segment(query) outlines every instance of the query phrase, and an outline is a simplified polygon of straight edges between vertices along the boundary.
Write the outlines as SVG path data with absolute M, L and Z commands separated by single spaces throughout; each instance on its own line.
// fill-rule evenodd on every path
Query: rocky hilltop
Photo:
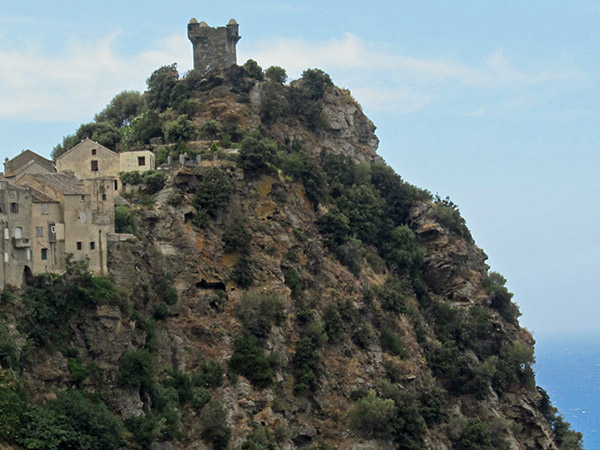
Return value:
M 500 275 L 489 271 L 484 252 L 476 246 L 455 204 L 404 182 L 376 153 L 375 128 L 348 91 L 335 87 L 327 75 L 315 68 L 287 86 L 281 68 L 262 69 L 252 63 L 179 79 L 172 67 L 158 69 L 149 79 L 142 112 L 135 110 L 136 117 L 116 120 L 116 101 L 73 136 L 112 139 L 114 148 L 152 148 L 163 165 L 155 175 L 123 177 L 125 198 L 117 208 L 117 227 L 131 234 L 109 248 L 109 279 L 96 278 L 74 262 L 65 275 L 37 277 L 33 286 L 2 294 L 0 340 L 0 424 L 2 448 L 317 449 L 581 449 L 581 435 L 570 430 L 534 381 L 532 335 L 518 325 L 518 310 Z M 54 153 L 64 151 L 75 139 L 67 137 Z M 105 131 L 118 129 L 117 137 Z

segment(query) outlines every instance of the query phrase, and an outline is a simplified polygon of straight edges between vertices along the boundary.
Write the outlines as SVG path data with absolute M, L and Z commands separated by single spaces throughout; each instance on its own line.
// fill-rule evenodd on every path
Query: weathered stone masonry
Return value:
M 235 20 L 231 19 L 226 27 L 209 27 L 205 21 L 198 23 L 196 19 L 192 18 L 188 25 L 188 37 L 193 45 L 194 69 L 204 73 L 213 68 L 225 68 L 237 64 L 236 51 L 236 45 L 240 38 L 239 33 L 239 26 Z

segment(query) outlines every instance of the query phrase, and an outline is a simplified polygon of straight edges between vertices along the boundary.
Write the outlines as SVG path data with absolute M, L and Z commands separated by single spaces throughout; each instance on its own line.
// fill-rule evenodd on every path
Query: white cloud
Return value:
M 529 88 L 551 83 L 564 83 L 585 76 L 574 64 L 562 60 L 526 70 L 515 66 L 498 50 L 493 51 L 487 58 L 475 65 L 449 59 L 430 59 L 414 57 L 398 53 L 380 44 L 363 40 L 352 34 L 346 34 L 342 38 L 312 43 L 303 39 L 276 39 L 257 41 L 240 48 L 239 62 L 253 57 L 263 66 L 278 65 L 284 67 L 293 79 L 299 77 L 304 69 L 317 66 L 331 74 L 335 82 L 351 89 L 354 95 L 367 109 L 409 113 L 426 108 L 440 100 L 446 91 L 456 84 L 468 89 L 475 88 L 508 93 L 497 103 L 503 107 L 530 107 L 540 95 Z M 159 66 L 181 61 L 180 71 L 184 72 L 192 65 L 191 45 L 185 37 L 180 35 L 169 36 L 154 45 L 154 49 L 127 56 L 114 50 L 122 37 L 119 32 L 113 32 L 98 40 L 68 42 L 57 52 L 49 53 L 42 43 L 28 42 L 26 47 L 14 49 L 0 48 L 0 99 L 0 118 L 24 118 L 42 121 L 90 118 L 120 91 L 128 89 L 144 90 L 146 77 Z
M 120 56 L 114 49 L 116 40 L 120 37 L 118 33 L 114 33 L 97 42 L 78 42 L 70 43 L 58 54 L 49 54 L 40 46 L 30 45 L 26 48 L 14 50 L 0 49 L 0 76 L 3 82 L 0 86 L 0 117 L 19 117 L 43 121 L 60 120 L 70 120 L 92 115 L 97 112 L 118 92 L 128 89 L 144 90 L 146 79 L 152 71 L 161 65 L 191 59 L 190 43 L 185 39 L 178 37 L 169 37 L 159 44 L 156 50 L 142 52 L 132 57 Z
M 299 39 L 277 39 L 257 42 L 241 56 L 254 58 L 264 67 L 279 65 L 285 67 L 292 78 L 297 78 L 307 67 L 318 67 L 334 75 L 337 82 L 341 80 L 349 86 L 359 100 L 370 108 L 387 110 L 394 109 L 398 112 L 410 112 L 424 107 L 435 101 L 436 97 L 447 83 L 457 82 L 464 87 L 492 90 L 509 90 L 522 89 L 547 83 L 564 82 L 585 77 L 583 72 L 572 63 L 565 61 L 556 61 L 544 67 L 525 70 L 513 66 L 500 50 L 496 50 L 477 65 L 470 65 L 456 60 L 419 58 L 395 53 L 375 43 L 362 40 L 349 32 L 343 38 L 314 43 Z M 364 97 L 357 93 L 365 93 Z

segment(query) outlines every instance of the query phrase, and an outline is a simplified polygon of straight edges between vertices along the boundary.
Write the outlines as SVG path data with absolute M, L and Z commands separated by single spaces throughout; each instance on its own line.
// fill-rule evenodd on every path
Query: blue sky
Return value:
M 293 79 L 306 68 L 318 67 L 329 73 L 336 84 L 349 89 L 378 128 L 381 155 L 408 181 L 442 196 L 449 195 L 460 207 L 477 242 L 489 256 L 489 266 L 505 275 L 523 314 L 521 322 L 539 338 L 550 333 L 597 329 L 596 320 L 600 317 L 597 226 L 600 216 L 598 201 L 600 156 L 598 152 L 600 2 L 596 1 L 392 1 L 350 2 L 345 1 L 165 2 L 0 1 L 0 157 L 12 157 L 25 147 L 48 156 L 53 146 L 104 107 L 116 93 L 126 89 L 144 90 L 146 77 L 158 66 L 177 62 L 182 73 L 192 67 L 191 45 L 186 36 L 186 23 L 193 17 L 221 27 L 233 16 L 239 23 L 238 63 L 252 57 L 264 67 L 275 64 L 286 68 Z

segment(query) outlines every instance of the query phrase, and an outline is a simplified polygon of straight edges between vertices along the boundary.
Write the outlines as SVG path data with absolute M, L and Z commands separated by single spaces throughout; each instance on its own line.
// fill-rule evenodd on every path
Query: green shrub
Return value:
M 241 446 L 241 450 L 277 450 L 278 447 L 274 437 L 268 429 L 261 425 L 253 425 L 253 429 L 244 442 Z
M 278 66 L 271 66 L 264 71 L 266 78 L 275 83 L 281 84 L 285 83 L 287 79 L 287 75 L 286 70 Z
M 434 200 L 435 204 L 430 214 L 439 224 L 447 228 L 450 232 L 456 236 L 464 238 L 470 241 L 472 240 L 470 232 L 466 225 L 465 221 L 460 214 L 459 207 L 448 198 L 442 199 L 436 195 Z
M 266 338 L 269 334 L 273 324 L 278 325 L 284 320 L 284 303 L 282 297 L 277 293 L 273 291 L 255 291 L 245 292 L 240 301 L 236 306 L 234 311 L 235 315 L 240 321 L 246 330 L 259 338 Z
M 164 128 L 165 132 L 164 133 L 167 142 L 176 143 L 185 142 L 193 140 L 197 134 L 193 122 L 189 119 L 187 115 L 180 115 L 174 120 L 165 123 Z
M 149 107 L 158 111 L 161 112 L 168 108 L 172 103 L 171 96 L 179 78 L 179 74 L 177 70 L 177 64 L 172 64 L 163 66 L 153 72 L 147 81 L 147 87 L 146 96 Z
M 0 318 L 0 367 L 7 367 L 14 370 L 18 369 L 20 357 L 20 352 L 14 340 L 10 335 L 8 328 Z
M 123 172 L 119 172 L 119 175 L 121 183 L 125 185 L 138 185 L 142 183 L 142 174 L 140 171 L 136 170 L 135 171 Z
M 154 311 L 153 317 L 157 320 L 163 320 L 167 319 L 170 315 L 169 307 L 166 303 L 161 301 L 157 305 Z
M 200 136 L 206 139 L 215 139 L 222 131 L 223 127 L 219 122 L 212 119 L 207 119 L 200 128 Z
M 318 387 L 318 379 L 320 371 L 321 361 L 321 356 L 318 350 L 318 343 L 309 336 L 304 336 L 299 341 L 296 347 L 296 351 L 293 358 L 294 376 L 295 379 L 294 392 L 298 394 L 308 390 L 313 391 Z
M 250 232 L 243 222 L 236 220 L 227 227 L 225 228 L 222 239 L 225 253 L 241 253 L 248 252 L 250 248 L 252 236 Z
M 257 387 L 262 389 L 270 385 L 275 374 L 274 368 L 276 363 L 276 355 L 266 355 L 264 350 L 261 345 L 261 341 L 255 336 L 248 333 L 239 336 L 234 339 L 234 351 L 229 362 L 229 367 L 232 373 L 239 375 L 243 375 Z
M 277 151 L 277 147 L 274 142 L 264 138 L 259 134 L 257 134 L 247 136 L 242 140 L 238 155 L 238 164 L 245 172 L 253 175 L 257 175 L 264 172 L 275 162 Z
M 416 241 L 413 231 L 406 225 L 402 225 L 393 229 L 389 236 L 381 245 L 381 254 L 386 260 L 392 269 L 400 273 L 406 273 L 416 275 L 421 267 L 423 259 L 423 251 Z
M 192 381 L 194 385 L 209 388 L 215 388 L 220 387 L 223 383 L 224 370 L 221 364 L 211 358 L 210 360 L 203 362 L 200 366 L 200 372 L 196 374 L 192 375 Z
M 368 438 L 391 439 L 394 432 L 395 404 L 393 400 L 379 398 L 374 391 L 370 391 L 368 395 L 358 400 L 348 415 L 349 423 L 351 427 L 360 431 Z
M 201 430 L 201 435 L 203 439 L 211 443 L 212 443 L 214 450 L 219 450 L 227 448 L 231 435 L 231 430 L 227 424 L 227 413 L 219 401 L 213 398 L 202 410 L 199 419 Z
M 518 306 L 511 301 L 513 294 L 509 292 L 505 286 L 506 280 L 503 276 L 496 272 L 490 272 L 487 278 L 484 279 L 483 284 L 486 290 L 490 295 L 490 303 L 492 308 L 496 309 L 503 318 L 510 323 L 517 325 L 520 314 Z
M 327 334 L 329 343 L 334 343 L 339 342 L 344 332 L 344 324 L 336 306 L 331 304 L 325 308 L 323 318 L 325 331 Z
M 124 354 L 120 362 L 120 368 L 117 379 L 120 383 L 128 386 L 145 390 L 149 389 L 154 379 L 154 355 L 147 350 L 133 350 Z
M 401 339 L 389 328 L 385 328 L 381 334 L 381 345 L 383 350 L 394 355 L 398 356 L 403 359 L 407 359 L 410 358 L 410 353 L 406 349 L 402 343 Z
M 293 267 L 289 267 L 284 273 L 285 283 L 290 289 L 293 296 L 296 296 L 302 292 L 303 288 L 301 279 L 297 271 Z
M 384 285 L 377 290 L 377 295 L 383 309 L 396 313 L 405 313 L 406 309 L 405 294 L 404 289 L 400 281 L 394 277 L 388 277 Z
M 164 186 L 165 182 L 165 178 L 162 172 L 155 170 L 148 170 L 142 173 L 142 181 L 145 185 L 144 192 L 151 195 L 161 190 Z
M 251 263 L 251 259 L 246 255 L 242 255 L 235 264 L 231 276 L 231 280 L 235 282 L 240 288 L 245 289 L 249 288 L 253 283 L 254 279 L 253 274 Z
M 212 394 L 208 390 L 201 388 L 193 387 L 191 394 L 190 402 L 193 407 L 197 409 L 201 409 L 212 399 Z
M 211 217 L 215 217 L 218 212 L 228 206 L 230 202 L 233 188 L 228 176 L 224 171 L 218 168 L 213 168 L 206 172 L 203 176 L 193 200 L 193 204 L 197 209 L 201 209 L 207 212 Z
M 87 375 L 86 371 L 84 367 L 81 363 L 78 358 L 69 358 L 67 362 L 67 368 L 71 377 L 77 386 L 85 379 Z

